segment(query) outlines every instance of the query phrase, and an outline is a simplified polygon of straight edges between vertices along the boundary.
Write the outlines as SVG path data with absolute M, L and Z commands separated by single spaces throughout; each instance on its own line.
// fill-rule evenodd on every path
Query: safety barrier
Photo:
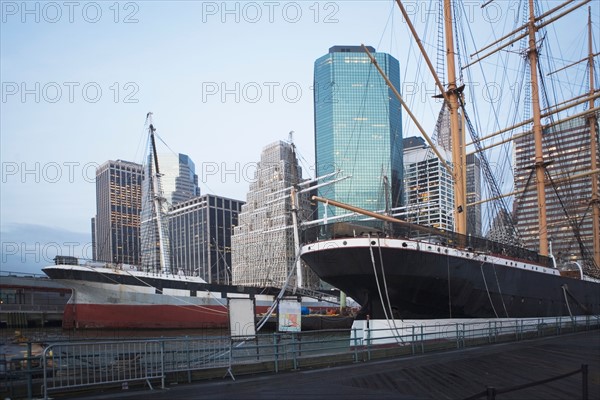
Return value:
M 473 400 L 481 398 L 485 396 L 487 400 L 496 400 L 497 395 L 507 393 L 518 391 L 548 383 L 569 377 L 581 373 L 582 377 L 581 386 L 581 396 L 582 400 L 588 400 L 589 396 L 588 387 L 588 364 L 582 364 L 580 368 L 574 371 L 549 378 L 529 383 L 500 389 L 488 386 L 486 390 L 464 399 L 465 400 Z
M 193 380 L 194 371 L 206 370 L 227 371 L 235 380 L 234 371 L 278 371 L 338 363 L 349 363 L 387 357 L 518 340 L 600 328 L 600 319 L 591 316 L 577 319 L 557 318 L 552 322 L 537 320 L 490 321 L 483 323 L 460 323 L 431 326 L 412 326 L 384 332 L 390 336 L 385 336 L 376 328 L 365 330 L 338 330 L 260 334 L 250 337 L 187 337 L 128 340 L 81 341 L 60 342 L 48 345 L 39 357 L 32 356 L 30 348 L 26 358 L 3 363 L 6 375 L 10 372 L 12 380 L 18 371 L 8 371 L 10 365 L 22 365 L 22 387 L 26 385 L 28 397 L 38 393 L 49 399 L 49 393 L 58 393 L 100 386 L 126 387 L 135 382 L 165 388 L 165 378 L 181 380 L 186 373 L 188 382 Z M 215 373 L 207 371 L 199 374 L 203 376 Z M 6 381 L 12 385 L 16 380 Z

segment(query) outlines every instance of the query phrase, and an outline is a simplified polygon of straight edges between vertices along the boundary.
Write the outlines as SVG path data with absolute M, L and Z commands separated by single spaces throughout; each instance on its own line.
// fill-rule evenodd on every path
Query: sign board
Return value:
M 249 339 L 254 338 L 256 334 L 255 317 L 255 304 L 254 299 L 246 298 L 228 298 L 229 322 L 231 336 L 240 339 Z
M 278 315 L 278 332 L 301 332 L 301 302 L 296 299 L 292 300 L 282 300 L 279 302 Z

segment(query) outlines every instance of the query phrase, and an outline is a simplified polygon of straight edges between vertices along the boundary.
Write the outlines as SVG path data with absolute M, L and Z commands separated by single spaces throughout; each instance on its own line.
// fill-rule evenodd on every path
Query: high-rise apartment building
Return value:
M 233 284 L 253 286 L 275 286 L 282 287 L 290 275 L 289 285 L 297 285 L 296 274 L 296 249 L 294 240 L 290 188 L 302 182 L 302 173 L 292 144 L 279 141 L 266 146 L 263 150 L 257 168 L 254 181 L 250 185 L 246 203 L 242 208 L 239 218 L 239 224 L 235 227 L 232 241 L 233 259 Z M 311 208 L 307 193 L 298 195 L 298 220 L 307 220 L 311 218 Z M 301 264 L 302 288 L 317 288 L 319 281 L 315 274 L 303 263 Z
M 559 259 L 566 260 L 582 261 L 578 236 L 586 251 L 593 252 L 591 197 L 591 179 L 598 179 L 598 176 L 585 174 L 590 168 L 592 156 L 600 161 L 600 154 L 591 155 L 590 146 L 590 134 L 589 119 L 581 117 L 544 129 L 542 143 L 544 159 L 547 163 L 546 210 L 548 224 L 546 228 L 554 256 Z M 518 227 L 525 247 L 535 250 L 539 249 L 538 206 L 536 187 L 536 178 L 533 166 L 535 162 L 535 149 L 533 135 L 527 135 L 515 140 L 515 188 L 517 192 L 525 192 L 516 196 L 515 207 Z M 574 179 L 569 179 L 577 175 L 581 177 Z
M 175 272 L 182 270 L 185 274 L 198 276 L 211 283 L 231 284 L 231 238 L 234 226 L 238 224 L 238 216 L 243 205 L 242 201 L 209 194 L 193 198 L 176 204 L 170 208 L 168 221 L 171 251 L 172 267 Z
M 443 165 L 433 151 L 425 142 L 423 138 L 417 137 L 404 138 L 404 172 L 406 199 L 406 206 L 402 208 L 401 217 L 411 222 L 451 231 L 454 226 L 454 192 L 451 174 Z M 441 153 L 449 156 L 442 148 Z
M 402 139 L 401 105 L 361 46 L 335 46 L 330 48 L 328 53 L 314 62 L 315 151 L 316 175 L 321 176 L 340 170 L 342 175 L 350 178 L 317 189 L 320 196 L 343 202 L 372 211 L 377 211 L 400 206 L 403 198 Z M 394 86 L 400 88 L 399 62 L 389 54 L 376 52 L 374 48 L 367 47 Z M 330 207 L 327 211 L 328 216 L 344 214 L 348 212 Z M 324 216 L 324 204 L 318 204 L 319 219 Z M 389 183 L 389 189 L 385 187 L 385 177 Z
M 95 243 L 95 255 L 98 260 L 119 263 L 140 265 L 140 219 L 142 194 L 141 186 L 143 173 L 141 164 L 126 161 L 117 160 L 115 161 L 108 161 L 98 167 L 96 171 L 96 204 L 95 231 L 93 235 Z

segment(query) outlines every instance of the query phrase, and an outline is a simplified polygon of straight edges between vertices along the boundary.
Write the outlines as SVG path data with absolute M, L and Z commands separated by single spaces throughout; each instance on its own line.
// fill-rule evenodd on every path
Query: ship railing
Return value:
M 503 256 L 515 259 L 524 260 L 544 266 L 552 267 L 551 258 L 540 255 L 536 252 L 513 245 L 494 241 L 470 235 L 462 235 L 454 232 L 436 228 L 428 228 L 428 232 L 423 230 L 423 227 L 412 224 L 402 225 L 386 225 L 384 221 L 367 220 L 369 221 L 339 222 L 308 227 L 304 230 L 302 239 L 303 243 L 311 243 L 325 240 L 355 237 L 389 237 L 399 239 L 413 240 L 428 243 L 457 248 L 480 253 Z
M 319 300 L 320 301 L 325 301 L 330 303 L 333 305 L 339 305 L 340 301 L 339 297 L 331 293 L 327 293 L 320 291 L 310 289 L 306 288 L 291 288 L 290 291 L 294 294 Z

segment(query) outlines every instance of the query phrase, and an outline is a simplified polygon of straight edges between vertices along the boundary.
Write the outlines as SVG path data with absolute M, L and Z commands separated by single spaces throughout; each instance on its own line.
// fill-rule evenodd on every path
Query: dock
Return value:
M 32 275 L 26 276 L 8 273 L 0 275 L 0 328 L 19 328 L 53 326 L 61 326 L 63 317 L 64 307 L 71 295 L 71 289 L 40 275 Z
M 600 399 L 600 335 L 597 329 L 583 332 L 467 348 L 344 365 L 328 368 L 304 369 L 276 374 L 271 373 L 236 377 L 235 381 L 229 377 L 200 383 L 172 385 L 165 389 L 147 390 L 131 389 L 84 396 L 80 393 L 78 398 L 93 400 L 120 398 L 135 400 L 212 399 L 305 399 L 310 398 L 345 399 L 467 399 L 492 387 L 499 392 L 503 389 L 556 377 L 578 370 L 583 364 L 587 364 L 587 399 Z M 498 395 L 498 399 L 581 399 L 583 388 L 581 372 L 568 377 L 518 391 Z

